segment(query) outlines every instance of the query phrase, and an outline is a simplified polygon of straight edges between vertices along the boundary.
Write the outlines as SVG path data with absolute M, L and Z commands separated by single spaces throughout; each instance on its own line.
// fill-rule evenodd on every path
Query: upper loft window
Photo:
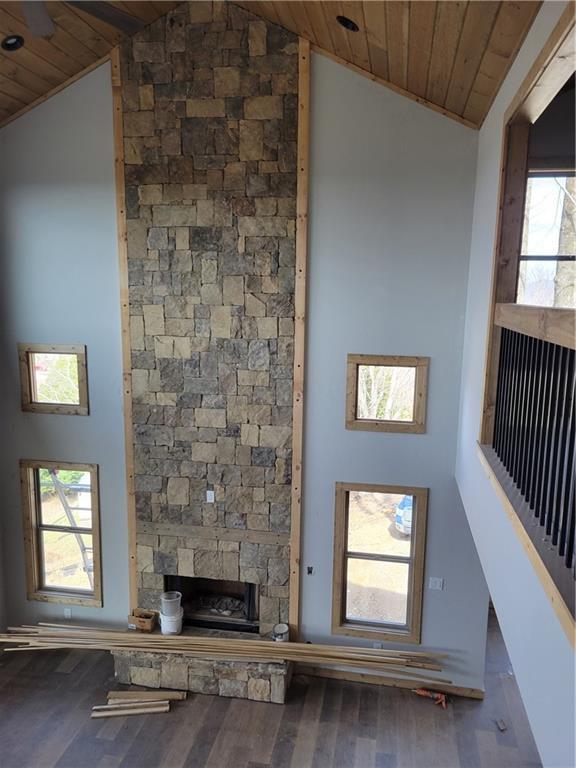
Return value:
M 346 425 L 347 429 L 421 433 L 425 432 L 425 418 L 427 377 L 429 358 L 419 357 L 356 355 L 350 354 L 347 360 L 347 382 Z
M 60 345 L 18 344 L 20 364 L 22 410 L 44 413 L 79 415 L 87 415 L 89 411 L 88 406 L 86 363 L 86 347 L 78 345 Z
M 576 308 L 576 178 L 574 174 L 549 172 L 545 174 L 530 174 L 527 181 L 518 281 L 517 303 L 545 307 Z

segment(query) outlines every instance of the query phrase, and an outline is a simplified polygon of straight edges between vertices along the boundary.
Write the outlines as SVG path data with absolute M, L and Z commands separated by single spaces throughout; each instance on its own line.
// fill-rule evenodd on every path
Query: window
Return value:
M 21 476 L 28 590 L 28 599 L 102 606 L 101 583 L 98 487 L 97 465 L 28 461 L 21 461 Z
M 336 498 L 332 633 L 414 643 L 420 643 L 421 611 L 428 489 L 406 487 L 336 483 Z
M 369 355 L 348 355 L 347 366 L 346 429 L 418 433 L 425 433 L 427 381 L 429 358 L 424 357 L 375 356 Z
M 575 279 L 576 275 L 576 175 L 558 174 L 530 174 L 527 181 L 517 292 L 517 303 L 545 307 L 572 308 L 576 307 Z
M 86 347 L 77 345 L 50 345 L 18 344 L 21 378 L 22 410 L 44 413 L 79 415 L 88 415 L 88 405 L 86 362 Z

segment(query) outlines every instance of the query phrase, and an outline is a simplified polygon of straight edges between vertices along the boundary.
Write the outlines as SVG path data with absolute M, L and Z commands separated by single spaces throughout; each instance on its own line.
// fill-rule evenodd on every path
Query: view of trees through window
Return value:
M 540 306 L 572 308 L 576 307 L 576 265 L 574 258 L 576 251 L 576 176 L 529 176 L 527 184 L 517 297 L 517 303 Z
M 78 362 L 76 354 L 48 353 L 41 353 L 35 352 L 30 354 L 30 365 L 33 389 L 33 398 L 35 402 L 42 403 L 65 404 L 80 404 L 80 394 L 78 376 Z
M 403 366 L 359 365 L 358 370 L 357 403 L 357 419 L 365 419 L 395 421 L 412 421 L 414 417 L 414 404 L 416 371 L 414 367 Z

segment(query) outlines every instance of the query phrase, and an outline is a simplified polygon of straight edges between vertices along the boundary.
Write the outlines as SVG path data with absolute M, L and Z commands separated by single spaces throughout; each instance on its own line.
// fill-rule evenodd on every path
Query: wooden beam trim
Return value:
M 575 313 L 573 309 L 539 307 L 504 303 L 497 303 L 495 309 L 494 322 L 497 326 L 521 333 L 544 341 L 566 347 L 572 350 L 576 350 Z
M 130 338 L 127 232 L 125 194 L 123 132 L 123 117 L 120 58 L 119 48 L 115 47 L 110 53 L 113 105 L 114 150 L 117 221 L 120 294 L 123 388 L 123 407 L 127 497 L 129 595 L 130 605 L 130 612 L 138 606 L 137 591 L 136 544 L 136 517 L 132 415 L 131 351 Z
M 297 182 L 296 219 L 295 309 L 294 330 L 292 470 L 291 501 L 289 628 L 291 639 L 298 640 L 300 619 L 300 577 L 303 455 L 304 403 L 306 328 L 306 291 L 309 179 L 310 125 L 310 42 L 299 37 L 298 112 Z
M 359 74 L 378 84 L 382 85 L 398 94 L 406 97 L 415 102 L 459 123 L 465 127 L 477 130 L 479 126 L 475 123 L 460 116 L 442 107 L 412 93 L 391 82 L 369 72 L 357 66 L 316 45 L 312 45 L 312 50 Z

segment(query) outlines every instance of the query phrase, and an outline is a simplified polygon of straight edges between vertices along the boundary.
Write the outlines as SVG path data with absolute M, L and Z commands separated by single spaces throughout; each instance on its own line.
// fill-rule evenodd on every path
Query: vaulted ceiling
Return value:
M 241 6 L 291 30 L 308 39 L 318 47 L 394 86 L 448 114 L 465 120 L 476 126 L 481 124 L 532 23 L 541 3 L 528 1 L 512 2 L 440 0 L 419 0 L 410 2 L 367 0 L 354 0 L 335 2 L 312 1 L 299 2 L 238 2 Z M 357 32 L 346 31 L 337 21 L 338 15 L 347 17 L 359 27 Z
M 394 0 L 343 0 L 339 2 L 275 0 L 271 2 L 236 2 L 254 14 L 287 28 L 312 42 L 318 49 L 419 102 L 472 126 L 481 124 L 541 5 L 539 1 L 500 2 L 493 0 L 416 0 L 402 2 Z M 13 52 L 0 51 L 0 125 L 75 77 L 106 55 L 124 36 L 114 27 L 83 11 L 80 4 L 75 5 L 49 0 L 46 5 L 55 25 L 55 33 L 48 39 L 30 35 L 19 2 L 0 2 L 0 39 L 12 34 L 23 35 L 25 46 Z M 179 4 L 165 0 L 150 2 L 107 2 L 148 24 Z M 357 32 L 344 29 L 336 19 L 344 15 L 358 26 Z

